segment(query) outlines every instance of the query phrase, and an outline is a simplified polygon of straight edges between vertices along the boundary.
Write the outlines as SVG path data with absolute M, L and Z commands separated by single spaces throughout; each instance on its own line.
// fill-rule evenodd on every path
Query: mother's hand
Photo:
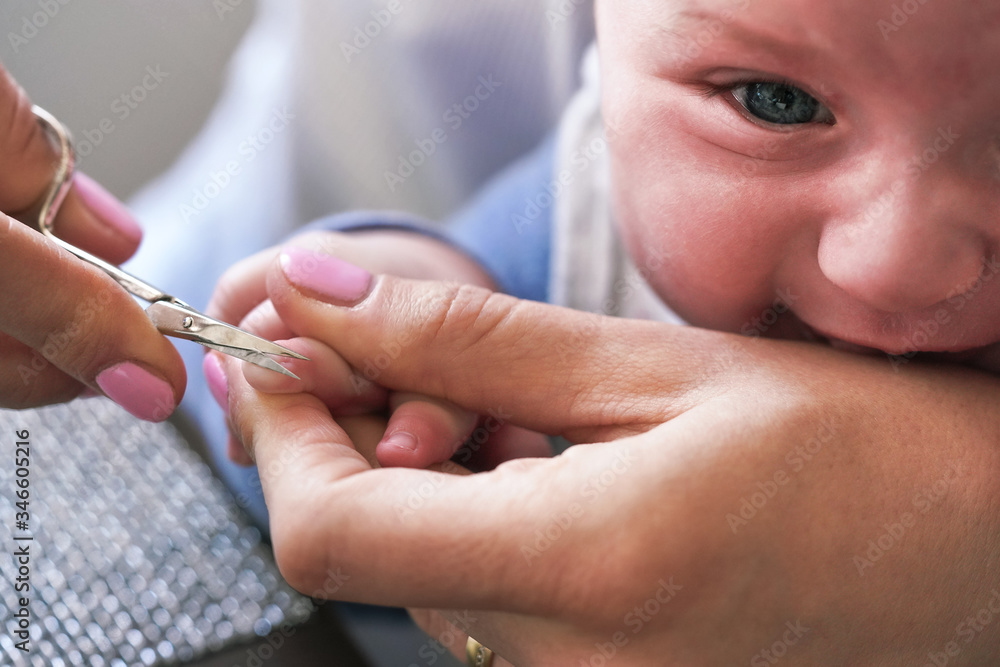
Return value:
M 356 368 L 377 367 L 382 386 L 445 398 L 466 409 L 582 443 L 556 459 L 514 460 L 489 473 L 467 476 L 401 469 L 372 469 L 318 400 L 308 395 L 262 395 L 249 388 L 234 362 L 229 365 L 231 419 L 258 461 L 279 566 L 292 584 L 306 593 L 371 603 L 443 610 L 453 629 L 428 612 L 417 614 L 436 636 L 460 650 L 466 631 L 516 665 L 597 665 L 615 655 L 621 664 L 770 664 L 787 655 L 791 665 L 925 664 L 931 654 L 952 664 L 981 664 L 1000 650 L 1000 464 L 997 380 L 955 368 L 910 367 L 896 374 L 887 363 L 803 344 L 762 341 L 653 323 L 611 319 L 517 300 L 476 288 L 379 277 L 360 304 L 295 286 L 276 265 L 267 285 L 278 314 L 295 333 L 325 341 Z
M 185 373 L 180 357 L 127 293 L 105 274 L 51 244 L 36 230 L 18 221 L 34 225 L 41 201 L 53 178 L 58 160 L 57 152 L 32 113 L 29 98 L 0 66 L 0 212 L 0 403 L 0 407 L 30 407 L 72 399 L 88 387 L 103 391 L 138 416 L 153 420 L 166 419 L 184 393 Z M 131 257 L 140 242 L 142 232 L 121 204 L 93 181 L 78 173 L 55 222 L 55 233 L 68 242 L 117 264 Z

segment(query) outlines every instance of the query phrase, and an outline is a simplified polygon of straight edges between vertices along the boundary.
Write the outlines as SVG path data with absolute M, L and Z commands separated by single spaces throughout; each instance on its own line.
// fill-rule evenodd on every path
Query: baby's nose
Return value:
M 840 211 L 852 211 L 841 219 L 828 221 L 821 233 L 818 254 L 820 268 L 828 279 L 853 297 L 873 308 L 886 312 L 910 312 L 929 308 L 974 286 L 993 258 L 1000 212 L 994 188 L 975 183 L 955 170 L 950 171 L 942 166 L 924 174 L 910 173 L 892 182 L 888 188 L 870 194 L 858 210 L 858 202 L 843 202 Z

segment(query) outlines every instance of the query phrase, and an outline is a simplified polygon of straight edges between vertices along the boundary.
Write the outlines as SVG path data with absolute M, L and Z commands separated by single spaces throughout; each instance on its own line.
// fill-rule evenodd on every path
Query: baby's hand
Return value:
M 381 467 L 428 468 L 451 459 L 473 469 L 490 469 L 504 461 L 515 458 L 546 456 L 551 454 L 547 441 L 543 436 L 504 424 L 504 415 L 488 415 L 482 418 L 446 402 L 417 394 L 398 392 L 389 393 L 353 369 L 332 349 L 319 341 L 308 338 L 297 338 L 278 342 L 310 359 L 306 361 L 293 359 L 281 360 L 282 365 L 297 375 L 299 379 L 288 377 L 251 364 L 243 364 L 243 374 L 249 384 L 260 392 L 276 394 L 312 393 L 327 406 L 335 418 L 350 417 L 388 408 L 389 420 L 375 448 L 374 457 Z M 248 462 L 244 453 L 238 460 Z
M 486 469 L 512 458 L 549 455 L 550 448 L 545 437 L 503 424 L 503 415 L 477 416 L 445 402 L 411 394 L 389 393 L 377 385 L 377 368 L 359 371 L 349 366 L 335 351 L 313 339 L 299 338 L 280 320 L 266 294 L 267 273 L 280 251 L 276 247 L 234 265 L 220 280 L 207 312 L 267 339 L 278 341 L 311 360 L 281 359 L 280 363 L 299 376 L 298 380 L 247 364 L 243 373 L 253 388 L 266 393 L 310 393 L 318 397 L 337 419 L 375 413 L 391 415 L 374 454 L 381 466 L 426 468 L 452 459 L 470 467 Z M 381 231 L 350 234 L 313 233 L 295 239 L 288 245 L 316 252 L 318 261 L 325 255 L 335 255 L 374 272 L 387 272 L 410 277 L 455 280 L 490 287 L 488 277 L 465 256 L 444 243 L 409 232 Z M 228 400 L 218 354 L 207 355 L 204 370 L 217 400 L 225 407 Z M 230 437 L 229 457 L 239 463 L 252 464 L 236 437 Z

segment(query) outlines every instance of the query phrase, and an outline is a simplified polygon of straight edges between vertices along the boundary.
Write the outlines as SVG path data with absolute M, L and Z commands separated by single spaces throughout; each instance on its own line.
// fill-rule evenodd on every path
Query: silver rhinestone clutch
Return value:
M 293 591 L 282 581 L 269 551 L 228 492 L 172 425 L 141 423 L 107 400 L 94 399 L 28 411 L 0 410 L 0 551 L 0 665 L 41 667 L 61 666 L 116 667 L 183 663 L 305 621 L 313 609 L 311 602 Z M 28 549 L 26 578 L 17 554 Z M 18 444 L 27 441 L 27 467 Z M 27 621 L 19 600 L 29 600 Z

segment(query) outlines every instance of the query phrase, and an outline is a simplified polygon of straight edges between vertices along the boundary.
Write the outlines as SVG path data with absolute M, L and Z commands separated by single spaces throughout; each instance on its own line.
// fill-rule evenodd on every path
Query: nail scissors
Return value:
M 295 375 L 267 355 L 309 360 L 300 354 L 203 314 L 189 305 L 109 263 L 56 237 L 52 230 L 54 219 L 72 184 L 75 156 L 69 132 L 57 119 L 40 107 L 33 105 L 32 110 L 44 128 L 60 147 L 61 155 L 59 165 L 39 215 L 38 230 L 54 243 L 79 258 L 101 269 L 133 295 L 152 304 L 144 310 L 158 330 L 164 335 L 193 341 L 204 346 L 279 373 L 298 379 Z

